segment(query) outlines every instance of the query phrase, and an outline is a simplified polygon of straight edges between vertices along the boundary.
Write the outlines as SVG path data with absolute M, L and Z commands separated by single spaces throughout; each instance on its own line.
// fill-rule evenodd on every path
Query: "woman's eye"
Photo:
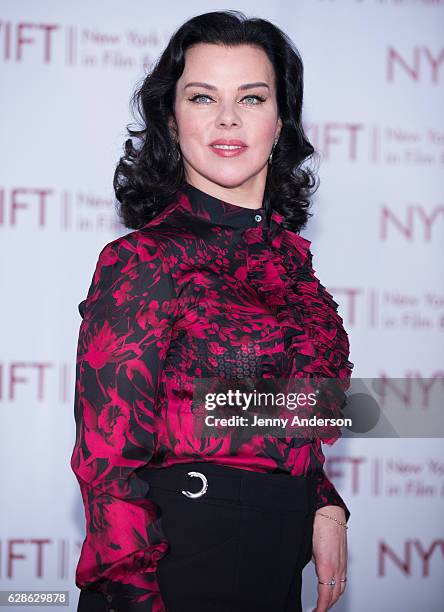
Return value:
M 257 104 L 261 104 L 260 103 L 265 101 L 265 98 L 261 96 L 255 95 L 248 95 L 243 98 L 243 100 L 250 98 L 251 99 L 255 99 L 257 102 Z
M 189 99 L 191 100 L 190 101 L 194 102 L 199 98 L 205 98 L 212 99 L 208 96 L 203 94 L 198 94 Z

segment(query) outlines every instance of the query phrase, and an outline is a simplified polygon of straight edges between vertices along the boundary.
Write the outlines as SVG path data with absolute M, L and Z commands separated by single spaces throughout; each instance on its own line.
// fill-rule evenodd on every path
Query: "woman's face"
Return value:
M 282 124 L 278 114 L 273 66 L 263 49 L 247 45 L 231 47 L 200 43 L 186 50 L 184 71 L 176 85 L 175 113 L 176 125 L 172 119 L 169 126 L 174 126 L 181 151 L 187 180 L 198 186 L 209 181 L 223 187 L 238 187 L 253 188 L 259 185 L 264 186 L 268 167 L 268 159 L 275 141 L 279 136 Z M 234 151 L 220 150 L 213 146 L 215 141 L 234 140 L 235 144 L 242 143 L 241 148 Z

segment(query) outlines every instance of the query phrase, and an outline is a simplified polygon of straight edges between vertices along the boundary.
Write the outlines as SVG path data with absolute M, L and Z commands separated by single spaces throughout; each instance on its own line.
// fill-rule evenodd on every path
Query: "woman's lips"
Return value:
M 237 156 L 243 153 L 247 148 L 247 146 L 231 146 L 227 148 L 220 146 L 210 145 L 210 149 L 219 156 L 224 157 L 230 157 Z

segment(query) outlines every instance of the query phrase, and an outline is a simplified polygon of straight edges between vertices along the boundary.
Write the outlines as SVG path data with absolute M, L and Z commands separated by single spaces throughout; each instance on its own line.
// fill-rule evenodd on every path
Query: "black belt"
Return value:
M 294 476 L 288 473 L 280 472 L 265 473 L 203 461 L 199 462 L 177 463 L 172 466 L 158 468 L 148 467 L 138 471 L 140 477 L 147 481 L 155 494 L 155 489 L 159 489 L 174 492 L 191 502 L 224 500 L 258 507 L 269 510 L 277 510 L 302 511 L 306 513 L 313 510 L 315 489 L 315 473 L 305 476 Z

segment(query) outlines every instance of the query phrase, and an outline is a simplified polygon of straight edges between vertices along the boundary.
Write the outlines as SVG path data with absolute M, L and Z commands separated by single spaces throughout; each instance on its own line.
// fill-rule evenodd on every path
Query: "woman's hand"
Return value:
M 334 517 L 341 522 L 345 522 L 345 510 L 339 506 L 330 505 L 320 508 L 315 514 L 313 530 L 313 554 L 312 558 L 314 562 L 318 581 L 329 582 L 333 576 L 336 582 L 335 586 L 318 584 L 318 597 L 316 607 L 313 612 L 326 612 L 339 598 L 345 589 L 346 583 L 339 581 L 347 576 L 347 530 L 333 520 L 319 515 L 319 513 L 324 513 Z

